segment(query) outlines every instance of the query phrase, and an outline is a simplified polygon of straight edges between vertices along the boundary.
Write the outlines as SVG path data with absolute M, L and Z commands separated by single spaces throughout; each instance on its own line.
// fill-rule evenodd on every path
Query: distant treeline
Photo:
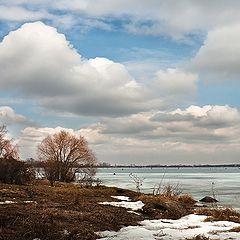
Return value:
M 228 167 L 239 167 L 240 169 L 240 164 L 212 164 L 194 165 L 176 165 L 178 164 L 172 165 L 132 165 L 134 164 L 128 165 L 115 165 L 105 164 L 103 165 L 99 164 L 97 165 L 87 166 L 87 167 L 102 168 L 202 168 L 221 167 L 225 168 Z M 39 168 L 43 167 L 44 163 L 41 161 L 37 160 L 33 160 L 31 159 L 32 160 L 27 160 L 27 163 L 33 167 L 38 168 Z M 87 165 L 82 166 L 77 164 L 73 167 L 80 168 L 82 167 L 86 168 L 86 166 Z
M 204 165 L 112 165 L 104 166 L 98 165 L 97 168 L 204 168 L 221 167 L 225 168 L 228 167 L 239 167 L 240 169 L 240 164 L 208 164 Z

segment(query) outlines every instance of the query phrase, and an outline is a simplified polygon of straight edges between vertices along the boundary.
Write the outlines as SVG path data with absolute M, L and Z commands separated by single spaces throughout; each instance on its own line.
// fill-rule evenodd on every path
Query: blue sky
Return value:
M 31 157 L 37 158 L 36 148 L 43 138 L 62 129 L 85 136 L 100 161 L 123 164 L 130 163 L 144 164 L 149 163 L 170 164 L 235 163 L 239 162 L 240 144 L 240 101 L 239 97 L 240 85 L 240 73 L 239 69 L 240 57 L 240 18 L 237 10 L 240 6 L 239 1 L 199 1 L 195 0 L 143 1 L 108 0 L 96 1 L 88 0 L 74 1 L 58 0 L 60 1 L 38 0 L 33 2 L 24 0 L 18 1 L 0 1 L 0 121 L 9 128 L 9 136 L 14 138 L 23 159 Z

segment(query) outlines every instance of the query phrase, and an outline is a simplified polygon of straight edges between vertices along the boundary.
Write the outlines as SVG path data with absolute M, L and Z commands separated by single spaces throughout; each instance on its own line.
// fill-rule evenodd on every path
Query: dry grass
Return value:
M 191 195 L 187 194 L 177 195 L 179 194 L 174 194 L 170 191 L 167 191 L 157 195 L 145 194 L 140 195 L 138 199 L 144 201 L 152 201 L 152 200 L 156 201 L 165 202 L 170 201 L 174 201 L 186 204 L 190 204 L 191 205 L 196 203 L 196 202 Z
M 154 195 L 140 194 L 136 192 L 128 190 L 104 186 L 85 188 L 76 185 L 63 183 L 55 183 L 55 187 L 50 187 L 48 182 L 44 181 L 36 181 L 34 185 L 24 186 L 0 184 L 0 201 L 11 200 L 18 203 L 1 205 L 0 212 L 0 240 L 24 240 L 38 238 L 42 240 L 58 239 L 59 240 L 72 240 L 76 239 L 85 240 L 93 240 L 97 238 L 95 232 L 107 230 L 112 230 L 116 231 L 125 226 L 138 224 L 139 221 L 146 219 L 162 218 L 177 219 L 193 212 L 193 206 L 195 202 L 191 196 L 187 195 L 170 194 L 169 188 L 166 194 Z M 110 197 L 114 195 L 121 195 L 128 196 L 133 200 L 142 200 L 145 204 L 140 215 L 133 214 L 129 213 L 127 209 L 105 205 L 100 205 L 99 202 L 106 201 L 118 201 Z M 34 201 L 31 203 L 24 203 L 24 201 Z M 201 213 L 206 215 L 206 212 Z
M 18 203 L 1 205 L 0 212 L 0 240 L 24 240 L 38 238 L 42 240 L 58 239 L 61 240 L 74 239 L 89 240 L 98 238 L 94 232 L 106 230 L 119 230 L 122 226 L 135 225 L 144 218 L 137 215 L 128 213 L 127 209 L 97 204 L 102 201 L 113 201 L 110 195 L 125 195 L 133 198 L 137 196 L 135 192 L 122 189 L 102 187 L 83 188 L 70 184 L 57 183 L 55 187 L 49 187 L 46 182 L 42 181 L 35 185 L 29 186 L 24 186 L 0 184 L 0 201 L 11 200 Z M 33 201 L 33 203 L 24 203 L 24 201 Z
M 141 194 L 137 199 L 142 201 L 145 202 L 149 202 L 156 201 L 160 202 L 175 201 L 176 199 L 176 197 L 171 197 L 163 195 L 157 195 L 145 194 Z
M 208 221 L 230 221 L 238 223 L 240 223 L 240 213 L 230 208 L 198 208 L 200 209 L 196 209 L 195 212 L 197 214 L 206 215 L 209 217 L 205 220 Z
M 182 194 L 184 195 L 180 195 L 177 197 L 177 201 L 181 202 L 182 203 L 192 205 L 196 203 L 196 199 L 195 201 L 192 196 L 188 194 Z
M 194 202 L 195 204 L 195 200 L 189 195 L 180 195 L 166 194 L 152 195 L 142 194 L 136 199 L 142 201 L 146 204 L 143 208 L 143 213 L 151 217 L 152 218 L 163 218 L 174 219 L 178 219 L 188 214 L 192 213 L 193 207 Z

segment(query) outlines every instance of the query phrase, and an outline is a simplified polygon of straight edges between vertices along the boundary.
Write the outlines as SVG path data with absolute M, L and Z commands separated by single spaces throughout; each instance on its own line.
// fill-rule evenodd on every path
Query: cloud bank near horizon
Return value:
M 22 154 L 34 153 L 36 147 L 48 134 L 52 134 L 64 129 L 74 134 L 79 134 L 85 137 L 99 158 L 103 161 L 126 164 L 131 160 L 131 163 L 145 163 L 148 158 L 148 163 L 175 164 L 206 164 L 210 161 L 221 163 L 235 163 L 239 153 L 240 119 L 240 113 L 237 109 L 227 106 L 215 106 L 207 105 L 202 107 L 196 106 L 191 106 L 185 109 L 176 109 L 173 111 L 149 112 L 134 114 L 128 117 L 106 118 L 96 124 L 89 125 L 77 130 L 59 127 L 53 128 L 44 128 L 28 127 L 23 129 L 17 143 L 24 148 Z

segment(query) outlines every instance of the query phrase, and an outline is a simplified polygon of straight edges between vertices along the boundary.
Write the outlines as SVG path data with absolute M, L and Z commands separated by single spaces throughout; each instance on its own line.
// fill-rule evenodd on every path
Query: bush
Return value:
M 22 185 L 29 183 L 31 183 L 35 178 L 35 171 L 26 164 L 25 162 L 17 160 L 11 157 L 9 158 L 0 158 L 0 182 L 11 184 L 15 184 Z
M 191 195 L 187 194 L 182 194 L 184 195 L 181 195 L 177 197 L 177 201 L 178 201 L 185 204 L 195 204 L 196 202 Z

